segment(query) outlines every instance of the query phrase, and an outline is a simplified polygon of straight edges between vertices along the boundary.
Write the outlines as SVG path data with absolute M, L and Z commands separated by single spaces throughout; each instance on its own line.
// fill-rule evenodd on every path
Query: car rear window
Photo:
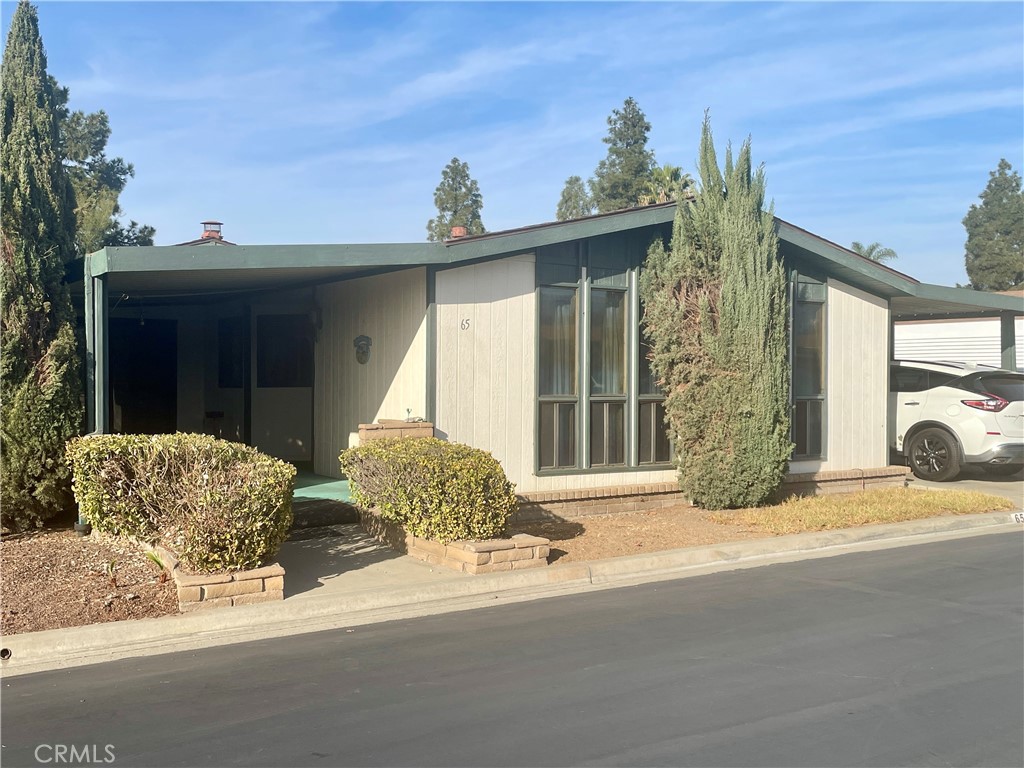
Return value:
M 995 395 L 1011 402 L 1024 401 L 1024 375 L 1014 374 L 984 374 L 977 374 L 970 389 Z

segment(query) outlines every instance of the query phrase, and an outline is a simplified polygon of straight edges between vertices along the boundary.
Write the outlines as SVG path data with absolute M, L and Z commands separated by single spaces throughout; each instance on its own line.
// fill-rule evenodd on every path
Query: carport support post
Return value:
M 109 322 L 108 303 L 108 288 L 105 275 L 100 275 L 95 278 L 93 294 L 94 304 L 94 368 L 95 374 L 94 397 L 94 433 L 106 434 L 109 430 L 109 344 L 108 326 Z
M 1016 370 L 1017 363 L 1015 339 L 1015 317 L 1014 313 L 1008 312 L 1002 312 L 1000 317 L 1001 359 L 1001 367 L 1008 370 Z
M 93 279 L 91 270 L 92 260 L 90 255 L 86 255 L 84 262 L 84 308 L 86 353 L 85 357 L 86 423 L 86 433 L 94 432 L 96 423 L 95 404 L 95 317 Z

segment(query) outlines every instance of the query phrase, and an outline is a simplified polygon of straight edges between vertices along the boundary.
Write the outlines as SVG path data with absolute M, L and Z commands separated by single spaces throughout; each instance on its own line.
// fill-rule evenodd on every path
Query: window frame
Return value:
M 578 241 L 559 247 L 560 252 L 546 260 L 543 251 L 536 254 L 535 283 L 536 366 L 534 395 L 537 409 L 534 425 L 535 444 L 534 457 L 535 476 L 622 473 L 664 470 L 673 468 L 671 442 L 668 459 L 663 462 L 641 463 L 639 455 L 639 417 L 641 403 L 664 402 L 665 394 L 639 394 L 640 317 L 639 280 L 642 258 L 629 258 L 629 250 L 623 249 L 622 259 L 624 280 L 620 285 L 608 282 L 607 276 L 594 278 L 594 271 L 603 272 L 605 268 L 591 269 L 589 241 Z M 576 292 L 576 344 L 577 384 L 575 396 L 541 395 L 541 306 L 543 289 L 549 287 L 572 287 Z M 591 391 L 591 305 L 593 290 L 619 292 L 624 296 L 624 342 L 625 366 L 624 395 L 596 394 Z M 571 466 L 541 466 L 542 446 L 541 411 L 547 404 L 571 402 L 575 405 L 575 464 Z M 604 403 L 606 416 L 611 403 L 623 405 L 623 462 L 619 464 L 595 464 L 592 460 L 592 407 Z M 577 278 L 576 282 L 543 280 L 559 271 L 559 267 L 569 267 L 567 251 L 570 246 L 574 250 Z M 556 432 L 551 454 L 557 463 L 558 448 Z M 607 419 L 604 434 L 606 459 L 608 451 Z M 652 446 L 658 442 L 654 434 Z
M 790 274 L 789 292 L 790 296 L 789 308 L 790 396 L 790 437 L 794 445 L 791 461 L 826 461 L 828 457 L 828 349 L 829 345 L 828 332 L 828 283 L 827 278 L 815 276 L 793 269 Z M 796 309 L 798 303 L 817 304 L 821 306 L 821 393 L 813 396 L 803 395 L 797 396 L 795 387 L 796 371 Z M 820 403 L 820 453 L 797 453 L 797 444 L 796 435 L 798 403 Z M 798 287 L 801 283 L 821 286 L 823 298 L 819 301 L 798 298 Z M 809 445 L 810 430 L 805 436 L 805 441 Z

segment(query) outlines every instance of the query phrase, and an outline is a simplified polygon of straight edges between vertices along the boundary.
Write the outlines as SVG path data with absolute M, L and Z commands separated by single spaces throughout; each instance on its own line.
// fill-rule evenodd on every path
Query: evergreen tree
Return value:
M 874 242 L 868 245 L 864 245 L 858 241 L 854 241 L 851 245 L 851 250 L 864 257 L 880 263 L 889 260 L 897 258 L 897 254 L 893 249 L 883 246 L 878 242 Z
M 483 234 L 485 230 L 481 218 L 482 198 L 477 181 L 470 177 L 468 164 L 454 157 L 442 171 L 442 178 L 434 194 L 434 200 L 439 215 L 427 222 L 428 241 L 442 241 L 448 239 L 454 226 L 465 226 L 469 235 Z
M 46 71 L 46 61 L 35 8 L 23 0 L 13 14 L 2 64 L 2 147 L 0 151 L 0 173 L 3 179 L 0 207 L 0 477 L 0 504 L 3 508 L 5 529 L 17 529 L 40 523 L 70 504 L 69 471 L 64 461 L 65 441 L 80 431 L 82 414 L 79 366 L 74 327 L 74 314 L 64 276 L 65 263 L 75 257 L 73 192 L 61 162 L 58 99 Z
M 641 295 L 645 304 L 644 328 L 652 347 L 651 364 L 666 392 L 667 423 L 674 441 L 681 486 L 694 502 L 708 508 L 753 507 L 766 501 L 781 485 L 792 448 L 789 432 L 786 277 L 778 252 L 772 208 L 765 209 L 765 178 L 763 167 L 752 170 L 749 138 L 734 159 L 729 147 L 723 174 L 718 165 L 708 116 L 704 117 L 699 168 L 701 188 L 692 202 L 678 205 L 669 249 L 658 240 L 652 245 L 641 279 Z
M 593 211 L 593 205 L 581 176 L 573 175 L 566 180 L 556 211 L 556 220 L 561 221 L 580 218 L 591 215 Z
M 626 99 L 621 110 L 615 109 L 607 119 L 609 128 L 608 135 L 602 140 L 609 146 L 606 158 L 600 161 L 589 184 L 593 203 L 599 213 L 604 213 L 636 206 L 641 195 L 645 193 L 651 181 L 655 162 L 653 151 L 647 149 L 648 133 L 652 127 L 635 100 L 631 97 Z
M 1005 159 L 1001 159 L 996 171 L 990 172 L 990 180 L 980 196 L 981 205 L 972 205 L 963 221 L 967 234 L 965 264 L 971 287 L 978 290 L 999 291 L 1024 285 L 1024 195 L 1020 176 Z
M 122 158 L 108 158 L 104 152 L 111 132 L 108 115 L 102 110 L 89 114 L 79 111 L 69 113 L 67 109 L 68 89 L 60 87 L 51 79 L 58 102 L 61 142 L 65 165 L 76 200 L 77 245 L 80 253 L 92 253 L 105 246 L 152 245 L 156 229 L 147 225 L 141 225 L 133 220 L 126 225 L 121 220 L 122 210 L 119 204 L 119 196 L 130 178 L 134 177 L 134 167 Z

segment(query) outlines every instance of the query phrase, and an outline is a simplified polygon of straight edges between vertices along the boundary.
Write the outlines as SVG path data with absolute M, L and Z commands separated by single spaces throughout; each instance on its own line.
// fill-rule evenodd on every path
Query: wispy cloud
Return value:
M 651 144 L 660 159 L 693 168 L 702 113 L 709 107 L 718 141 L 753 136 L 755 160 L 765 162 L 780 215 L 834 240 L 880 240 L 900 252 L 899 269 L 940 282 L 963 282 L 961 218 L 1002 155 L 1019 168 L 1024 164 L 1024 68 L 1020 53 L 1024 16 L 1018 4 L 950 3 L 379 3 L 42 3 L 39 14 L 53 74 L 72 89 L 72 108 L 108 110 L 113 130 L 109 150 L 135 163 L 137 174 L 121 200 L 131 217 L 157 225 L 159 242 L 188 240 L 202 217 L 223 218 L 232 237 L 242 242 L 421 240 L 442 166 L 454 155 L 467 160 L 485 195 L 484 221 L 493 229 L 550 220 L 566 176 L 589 176 L 604 153 L 605 117 L 628 96 L 636 97 L 652 123 Z

